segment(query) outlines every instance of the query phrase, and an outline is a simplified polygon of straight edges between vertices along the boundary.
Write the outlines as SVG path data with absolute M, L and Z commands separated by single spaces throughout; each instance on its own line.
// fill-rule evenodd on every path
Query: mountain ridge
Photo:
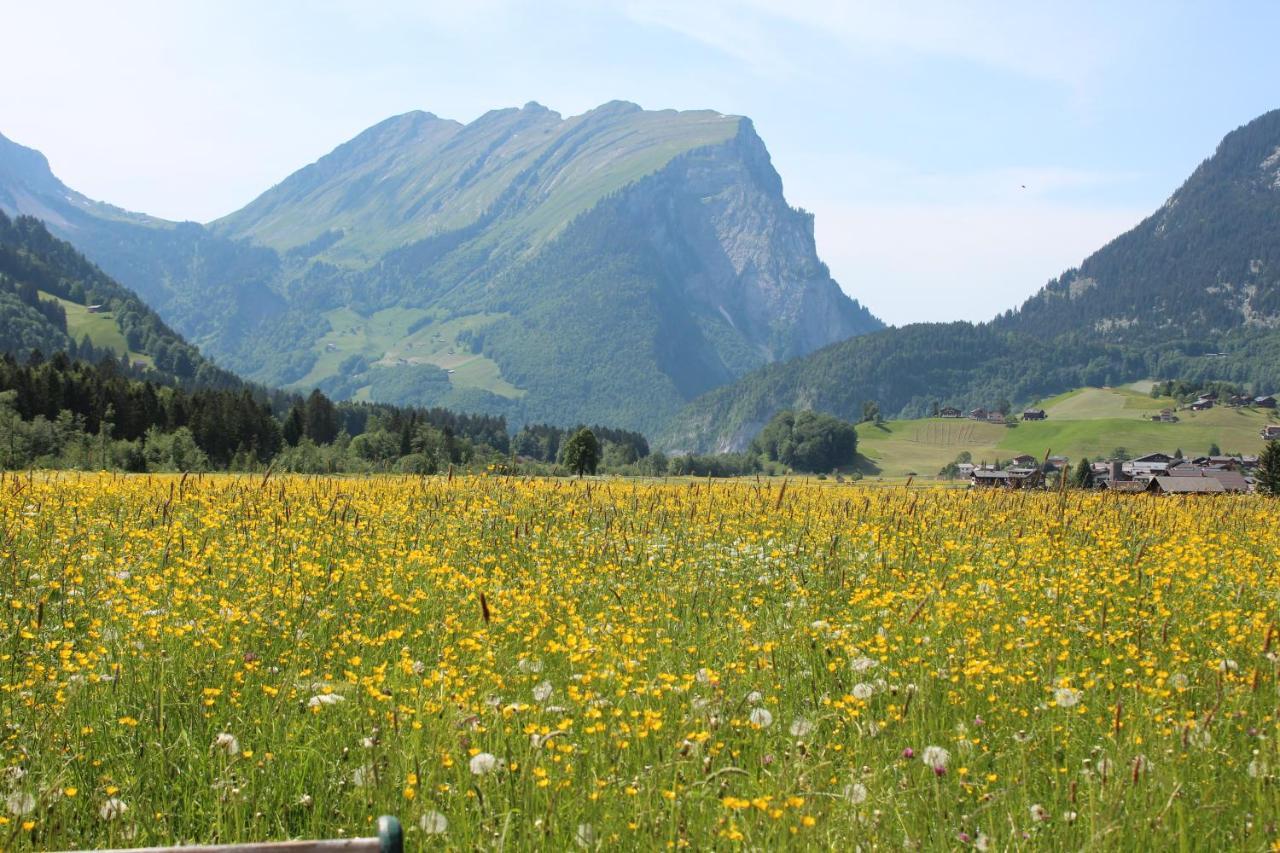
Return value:
M 492 111 L 465 125 L 419 111 L 394 116 L 367 129 L 267 190 L 240 210 L 205 225 L 166 222 L 93 203 L 58 182 L 43 160 L 23 166 L 48 174 L 19 176 L 0 151 L 0 208 L 43 209 L 51 226 L 149 301 L 182 332 L 251 380 L 291 387 L 313 384 L 361 399 L 394 386 L 403 397 L 384 402 L 444 405 L 508 415 L 513 420 L 593 420 L 652 430 L 692 396 L 769 362 L 884 325 L 840 289 L 816 255 L 811 215 L 789 207 L 765 146 L 748 118 L 709 111 L 651 111 L 616 101 L 568 119 L 532 101 L 524 107 Z M 594 259 L 576 252 L 563 237 L 569 231 L 593 240 Z

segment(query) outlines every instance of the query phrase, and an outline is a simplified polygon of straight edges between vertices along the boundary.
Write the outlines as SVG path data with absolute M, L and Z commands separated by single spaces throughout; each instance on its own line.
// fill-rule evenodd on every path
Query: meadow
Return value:
M 461 477 L 345 478 L 11 474 L 0 479 L 0 847 L 18 850 L 367 835 L 377 814 L 400 815 L 410 848 L 594 849 L 1278 849 L 1279 511 L 1265 498 L 1162 499 L 1087 493 L 1004 493 L 768 481 L 658 482 Z

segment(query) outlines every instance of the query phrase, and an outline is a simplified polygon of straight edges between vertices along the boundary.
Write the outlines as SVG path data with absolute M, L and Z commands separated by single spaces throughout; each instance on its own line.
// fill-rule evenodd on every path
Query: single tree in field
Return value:
M 1072 482 L 1075 487 L 1085 489 L 1093 487 L 1093 477 L 1092 468 L 1089 459 L 1086 457 L 1081 459 L 1075 469 Z
M 601 446 L 596 436 L 590 429 L 583 427 L 571 436 L 564 444 L 562 450 L 563 464 L 571 471 L 580 476 L 586 473 L 595 474 L 601 458 Z
M 1259 456 L 1257 473 L 1256 478 L 1258 491 L 1271 496 L 1280 496 L 1280 440 L 1272 440 L 1267 442 Z
M 1208 453 L 1209 456 L 1217 456 L 1221 455 L 1221 450 L 1218 444 L 1215 442 L 1209 446 Z

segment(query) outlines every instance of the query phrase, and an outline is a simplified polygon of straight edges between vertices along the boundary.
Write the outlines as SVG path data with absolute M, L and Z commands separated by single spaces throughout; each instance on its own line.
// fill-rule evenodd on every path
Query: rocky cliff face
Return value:
M 319 385 L 336 396 L 395 394 L 393 402 L 449 405 L 505 413 L 517 420 L 596 421 L 652 430 L 688 399 L 766 363 L 802 354 L 882 325 L 837 286 L 815 252 L 812 216 L 789 207 L 764 145 L 748 119 L 711 112 L 648 111 L 616 101 L 570 119 L 536 104 L 488 113 L 467 126 L 422 112 L 388 118 L 281 182 L 241 210 L 208 226 L 169 223 L 91 202 L 59 184 L 39 155 L 0 157 L 0 203 L 37 216 L 155 304 L 160 313 L 224 363 L 259 381 L 303 388 Z M 450 377 L 418 382 L 431 365 Z

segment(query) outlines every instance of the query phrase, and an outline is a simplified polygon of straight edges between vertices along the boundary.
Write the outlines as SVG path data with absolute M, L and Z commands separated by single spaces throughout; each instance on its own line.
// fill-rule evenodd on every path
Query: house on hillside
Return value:
M 1013 467 L 1028 468 L 1037 466 L 1038 461 L 1035 457 L 1028 454 L 1020 454 L 1010 459 L 1010 465 Z
M 1260 408 L 1269 409 L 1277 409 L 1277 401 L 1275 397 L 1270 395 L 1265 396 L 1258 396 L 1253 399 L 1253 405 Z
M 1152 416 L 1152 420 L 1161 423 L 1175 423 L 1179 421 L 1178 417 L 1171 409 L 1165 408 L 1167 409 L 1162 409 L 1160 413 Z
M 950 406 L 940 408 L 939 416 L 943 418 L 958 418 L 962 417 L 962 412 L 957 408 Z
M 969 418 L 974 420 L 985 421 L 989 415 L 986 409 L 979 407 L 971 410 L 968 414 Z
M 998 412 L 989 412 L 987 416 L 987 422 L 994 424 L 1005 424 L 1005 416 Z
M 1119 493 L 1139 494 L 1148 490 L 1148 481 L 1143 480 L 1131 481 L 1125 480 L 1115 481 L 1108 479 L 1103 481 L 1100 487 L 1108 491 Z
M 1022 421 L 1041 421 L 1046 419 L 1047 415 L 1044 409 L 1028 409 L 1023 411 L 1021 417 Z
M 1147 488 L 1148 492 L 1154 494 L 1224 494 L 1226 490 L 1221 482 L 1216 479 L 1206 477 L 1202 478 L 1158 476 L 1151 478 Z
M 1268 424 L 1261 429 L 1260 434 L 1263 440 L 1267 441 L 1276 440 L 1280 440 L 1280 425 L 1274 424 Z
M 106 306 L 102 304 L 87 305 L 87 313 L 94 314 L 104 313 L 106 310 Z
M 1214 400 L 1205 397 L 1201 397 L 1189 405 L 1189 408 L 1193 411 L 1205 411 L 1213 408 L 1214 404 Z

